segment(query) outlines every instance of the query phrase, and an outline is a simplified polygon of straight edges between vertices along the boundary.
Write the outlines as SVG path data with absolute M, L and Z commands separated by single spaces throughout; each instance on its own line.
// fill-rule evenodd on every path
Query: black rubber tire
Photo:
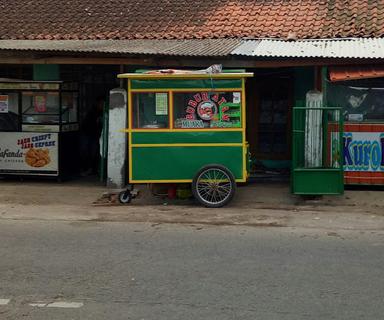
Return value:
M 123 204 L 128 204 L 130 203 L 132 199 L 132 195 L 130 191 L 127 190 L 125 191 L 120 192 L 118 198 L 120 203 Z
M 212 164 L 205 166 L 198 171 L 195 176 L 192 182 L 192 192 L 196 200 L 202 205 L 209 208 L 219 208 L 224 206 L 228 204 L 233 198 L 235 194 L 236 188 L 236 182 L 234 177 L 230 170 L 224 166 L 219 164 Z M 208 202 L 199 194 L 197 185 L 201 175 L 211 169 L 215 169 L 220 170 L 225 173 L 228 177 L 230 181 L 231 185 L 231 189 L 227 197 L 221 201 L 216 203 Z

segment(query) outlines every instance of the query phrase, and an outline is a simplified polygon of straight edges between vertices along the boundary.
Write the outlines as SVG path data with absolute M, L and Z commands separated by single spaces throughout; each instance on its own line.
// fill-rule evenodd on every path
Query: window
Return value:
M 132 107 L 132 127 L 136 129 L 138 128 L 147 129 L 152 129 L 169 128 L 169 98 L 168 93 L 134 93 L 132 99 L 133 106 Z
M 343 114 L 346 121 L 351 122 L 377 121 L 382 122 L 384 121 L 384 83 L 383 79 L 364 79 L 360 80 L 350 81 L 342 83 L 329 83 L 327 93 L 327 101 L 330 106 L 343 107 Z
M 187 93 L 174 93 L 174 128 L 241 128 L 241 92 L 189 92 Z

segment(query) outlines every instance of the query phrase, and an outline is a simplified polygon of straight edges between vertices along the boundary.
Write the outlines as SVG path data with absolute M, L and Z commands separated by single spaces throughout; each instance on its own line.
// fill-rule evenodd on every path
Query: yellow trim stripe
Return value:
M 132 148 L 143 147 L 141 148 L 152 147 L 241 147 L 244 145 L 241 143 L 177 143 L 171 144 L 173 143 L 170 143 L 166 144 L 131 144 Z
M 192 179 L 181 179 L 179 180 L 130 180 L 130 183 L 164 183 L 191 183 L 192 181 Z
M 213 88 L 215 89 L 209 88 L 197 88 L 192 89 L 186 88 L 187 89 L 177 88 L 163 88 L 161 89 L 132 89 L 131 93 L 136 93 L 157 92 L 168 92 L 172 91 L 177 93 L 178 92 L 241 92 L 241 88 Z
M 194 180 L 190 179 L 182 179 L 178 180 L 130 180 L 130 183 L 135 184 L 135 183 L 139 184 L 150 183 L 190 183 Z M 244 179 L 235 179 L 235 182 L 246 182 L 246 180 Z
M 129 129 L 122 129 L 122 131 L 127 132 L 139 133 L 142 132 L 182 132 L 187 133 L 208 132 L 226 132 L 231 131 L 238 132 L 242 132 L 245 130 L 238 128 L 228 128 L 222 129 L 224 128 L 220 128 L 214 129 L 216 128 L 198 129 L 169 129 L 171 128 L 165 129 L 131 129 L 127 128 Z
M 246 133 L 246 100 L 245 83 L 245 79 L 242 79 L 242 94 L 241 92 L 242 100 L 242 106 L 241 110 L 242 114 L 242 128 L 243 132 L 242 136 L 243 142 L 243 179 L 247 179 L 247 152 Z
M 131 80 L 128 79 L 128 129 L 129 127 L 128 134 L 128 154 L 129 152 L 128 159 L 128 168 L 129 168 L 128 173 L 128 177 L 129 183 L 132 179 L 133 170 L 132 167 L 132 133 L 130 132 L 131 126 L 132 106 L 132 97 L 130 89 L 131 89 Z
M 174 124 L 174 103 L 173 96 L 173 92 L 172 90 L 168 92 L 169 100 L 169 105 L 170 103 L 169 110 L 169 118 L 168 116 L 169 123 L 169 127 L 172 131 L 173 130 Z

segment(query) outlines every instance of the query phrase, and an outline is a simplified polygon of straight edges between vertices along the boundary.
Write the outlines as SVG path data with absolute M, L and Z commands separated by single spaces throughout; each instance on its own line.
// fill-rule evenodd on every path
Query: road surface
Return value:
M 195 320 L 264 319 L 268 320 L 333 319 L 384 319 L 384 231 L 358 231 L 311 229 L 277 227 L 273 228 L 209 226 L 190 226 L 136 223 L 95 222 L 25 221 L 1 220 L 0 225 L 0 319 L 32 319 L 37 320 L 102 319 Z

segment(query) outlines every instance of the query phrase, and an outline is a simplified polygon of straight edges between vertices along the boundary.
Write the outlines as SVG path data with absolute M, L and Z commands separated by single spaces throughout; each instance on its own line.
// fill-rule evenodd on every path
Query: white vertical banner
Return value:
M 123 131 L 127 126 L 127 94 L 126 90 L 119 88 L 110 90 L 109 103 L 109 123 L 108 146 L 107 177 L 107 186 L 110 188 L 123 188 L 125 185 L 127 166 L 127 133 Z
M 308 108 L 306 111 L 305 126 L 305 168 L 318 167 L 322 167 L 323 139 L 323 128 L 322 124 L 323 110 L 314 110 L 308 109 L 311 108 L 319 108 L 323 107 L 323 94 L 318 91 L 309 91 L 306 95 L 306 108 Z

